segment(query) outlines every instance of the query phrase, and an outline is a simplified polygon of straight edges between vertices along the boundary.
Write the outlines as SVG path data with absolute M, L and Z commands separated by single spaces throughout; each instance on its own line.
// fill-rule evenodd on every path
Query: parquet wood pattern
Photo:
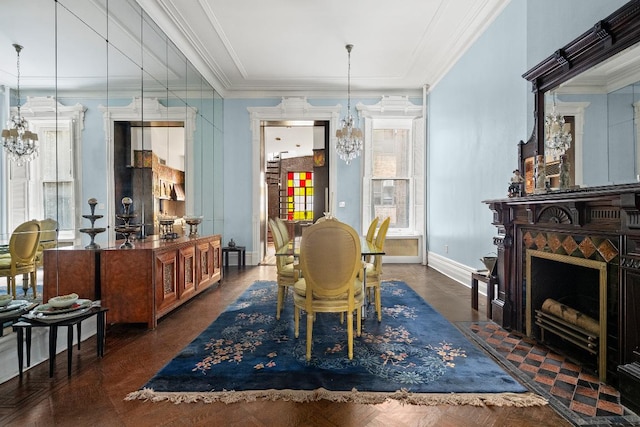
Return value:
M 229 426 L 317 426 L 321 427 L 350 426 L 440 426 L 563 426 L 570 425 L 549 407 L 530 408 L 451 406 L 413 406 L 390 402 L 378 405 L 368 405 L 322 401 L 302 404 L 282 401 L 272 402 L 261 401 L 237 404 L 182 404 L 123 401 L 126 394 L 139 388 L 191 341 L 255 280 L 275 280 L 276 270 L 274 266 L 258 266 L 239 269 L 233 267 L 226 270 L 222 286 L 207 291 L 161 320 L 156 330 L 147 330 L 146 325 L 111 325 L 108 330 L 104 359 L 96 359 L 94 338 L 83 342 L 81 351 L 74 351 L 73 371 L 71 378 L 66 376 L 66 354 L 58 354 L 55 375 L 49 379 L 47 362 L 27 370 L 22 380 L 15 378 L 0 385 L 0 425 L 5 426 Z M 485 320 L 483 305 L 476 311 L 470 308 L 470 290 L 427 267 L 410 264 L 385 265 L 385 278 L 404 280 L 450 321 Z

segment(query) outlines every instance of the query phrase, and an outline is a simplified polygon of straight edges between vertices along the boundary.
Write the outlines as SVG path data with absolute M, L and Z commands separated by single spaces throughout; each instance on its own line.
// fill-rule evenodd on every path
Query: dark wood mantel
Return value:
M 526 250 L 532 249 L 607 262 L 609 305 L 609 335 L 615 336 L 609 341 L 612 348 L 608 354 L 608 377 L 616 378 L 616 366 L 635 361 L 634 351 L 639 351 L 640 303 L 640 183 L 584 189 L 575 191 L 560 191 L 510 198 L 484 201 L 493 212 L 493 222 L 498 232 L 494 239 L 498 254 L 497 274 L 499 291 L 492 308 L 493 320 L 505 327 L 525 333 L 525 294 Z

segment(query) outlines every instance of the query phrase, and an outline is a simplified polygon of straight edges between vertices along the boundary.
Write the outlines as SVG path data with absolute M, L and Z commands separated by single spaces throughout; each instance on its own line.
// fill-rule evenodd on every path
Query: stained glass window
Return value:
M 288 172 L 287 177 L 287 220 L 313 220 L 313 172 Z

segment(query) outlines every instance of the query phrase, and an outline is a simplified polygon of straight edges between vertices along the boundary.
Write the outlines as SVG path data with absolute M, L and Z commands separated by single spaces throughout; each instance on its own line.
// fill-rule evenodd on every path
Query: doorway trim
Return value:
M 330 135 L 329 146 L 329 192 L 335 192 L 336 172 L 335 163 L 336 157 L 335 152 L 332 148 L 335 144 L 335 131 L 339 124 L 339 116 L 342 110 L 342 105 L 317 107 L 308 103 L 306 97 L 293 97 L 289 98 L 283 97 L 279 105 L 272 107 L 248 107 L 252 134 L 252 186 L 253 190 L 252 199 L 252 250 L 250 254 L 250 265 L 258 265 L 265 255 L 262 239 L 265 234 L 263 231 L 266 226 L 266 216 L 264 198 L 268 196 L 265 180 L 265 164 L 264 143 L 261 130 L 263 121 L 294 121 L 298 120 L 321 121 L 329 121 L 330 125 L 329 130 Z

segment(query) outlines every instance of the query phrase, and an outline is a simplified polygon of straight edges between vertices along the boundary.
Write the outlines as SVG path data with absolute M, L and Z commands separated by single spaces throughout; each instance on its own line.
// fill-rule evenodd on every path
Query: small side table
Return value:
M 478 283 L 479 281 L 485 283 L 487 287 L 486 315 L 488 319 L 492 318 L 492 302 L 494 295 L 494 286 L 497 282 L 497 278 L 494 276 L 477 273 L 472 273 L 471 282 L 471 307 L 476 310 L 478 310 L 478 293 L 479 295 Z
M 13 328 L 17 333 L 17 345 L 19 369 L 19 375 L 22 379 L 24 357 L 23 350 L 24 333 L 26 330 L 26 342 L 27 360 L 26 367 L 30 366 L 31 346 L 31 333 L 33 327 L 49 327 L 49 377 L 53 377 L 55 362 L 57 342 L 57 328 L 61 326 L 67 326 L 67 360 L 68 376 L 72 375 L 71 374 L 73 340 L 73 326 L 77 327 L 78 341 L 77 345 L 79 350 L 81 346 L 81 322 L 93 316 L 97 316 L 97 357 L 104 357 L 106 318 L 107 308 L 99 307 L 93 307 L 81 315 L 56 321 L 42 322 L 36 319 L 29 319 L 24 317 L 18 322 L 13 324 Z
M 222 248 L 222 252 L 224 256 L 224 267 L 228 269 L 229 263 L 229 252 L 236 252 L 238 255 L 238 268 L 244 267 L 246 262 L 245 255 L 245 246 L 236 246 L 232 247 L 226 246 Z

